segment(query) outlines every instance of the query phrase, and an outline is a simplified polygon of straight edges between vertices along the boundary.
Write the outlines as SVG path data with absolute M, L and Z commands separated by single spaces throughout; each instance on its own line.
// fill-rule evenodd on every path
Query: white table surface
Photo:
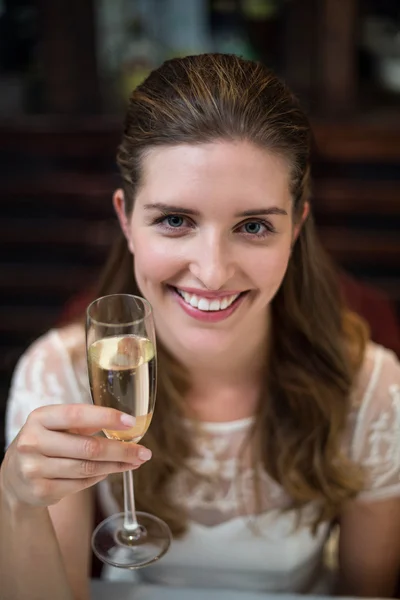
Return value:
M 247 593 L 230 591 L 207 589 L 178 588 L 153 585 L 139 585 L 128 582 L 107 582 L 99 580 L 92 580 L 92 600 L 203 600 L 207 597 L 207 600 L 276 600 L 283 600 L 283 596 L 276 596 L 254 593 Z M 285 600 L 299 600 L 298 596 L 286 596 Z
M 196 589 L 165 587 L 156 585 L 135 585 L 134 583 L 120 582 L 107 582 L 99 580 L 92 580 L 92 600 L 206 600 L 304 600 L 305 596 L 282 594 L 263 594 L 259 593 L 216 590 L 204 588 L 202 589 Z M 316 596 L 309 596 L 314 600 L 328 600 L 328 597 Z

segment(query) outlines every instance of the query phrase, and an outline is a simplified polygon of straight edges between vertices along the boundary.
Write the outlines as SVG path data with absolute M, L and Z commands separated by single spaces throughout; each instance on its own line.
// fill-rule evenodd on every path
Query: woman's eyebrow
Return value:
M 177 212 L 177 213 L 190 215 L 199 216 L 200 212 L 196 210 L 177 206 L 161 203 L 152 203 L 144 205 L 144 210 L 154 210 L 154 209 L 167 212 Z
M 257 216 L 266 215 L 288 215 L 287 211 L 281 208 L 277 207 L 271 207 L 267 208 L 251 209 L 236 214 L 235 217 Z
M 158 202 L 144 205 L 144 210 L 159 210 L 165 212 L 175 212 L 177 213 L 195 216 L 200 216 L 200 212 L 197 210 L 189 208 L 185 208 L 181 206 L 176 206 Z M 282 215 L 286 216 L 288 215 L 287 211 L 278 207 L 271 207 L 267 208 L 263 208 L 253 209 L 248 210 L 235 214 L 235 217 L 247 217 L 251 216 L 274 215 Z

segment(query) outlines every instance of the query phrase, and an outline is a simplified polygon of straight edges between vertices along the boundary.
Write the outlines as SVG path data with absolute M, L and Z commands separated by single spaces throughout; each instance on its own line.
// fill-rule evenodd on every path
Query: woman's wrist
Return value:
M 7 483 L 6 475 L 7 461 L 7 456 L 6 456 L 0 468 L 0 500 L 1 508 L 6 511 L 15 516 L 37 514 L 47 511 L 47 507 L 34 505 L 25 502 L 16 495 Z

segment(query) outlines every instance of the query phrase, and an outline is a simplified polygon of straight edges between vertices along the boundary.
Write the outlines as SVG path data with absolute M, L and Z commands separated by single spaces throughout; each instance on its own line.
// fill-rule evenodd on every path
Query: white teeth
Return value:
M 197 308 L 202 311 L 207 311 L 211 310 L 211 303 L 206 299 L 204 298 L 202 298 L 198 301 Z
M 209 310 L 213 311 L 217 311 L 222 309 L 222 301 L 216 300 L 212 300 L 209 306 Z
M 223 298 L 221 302 L 221 309 L 223 310 L 227 308 L 229 304 L 229 299 L 227 298 Z
M 221 299 L 213 299 L 213 300 L 198 296 L 194 294 L 190 294 L 184 291 L 177 289 L 178 292 L 185 301 L 193 307 L 205 312 L 211 311 L 215 311 L 224 310 L 227 308 L 238 298 L 239 294 L 237 294 L 230 296 L 226 296 Z
M 186 292 L 185 292 L 178 290 L 179 294 L 183 297 L 188 304 L 190 304 L 191 295 Z

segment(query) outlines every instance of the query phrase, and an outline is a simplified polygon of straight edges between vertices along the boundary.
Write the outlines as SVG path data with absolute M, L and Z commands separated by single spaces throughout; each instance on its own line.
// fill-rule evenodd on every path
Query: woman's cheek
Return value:
M 159 242 L 153 239 L 146 242 L 142 241 L 136 246 L 135 259 L 135 269 L 137 277 L 144 281 L 148 280 L 154 284 L 161 283 L 172 279 L 175 275 L 181 271 L 184 266 L 185 262 L 184 256 L 175 249 L 171 243 L 168 244 L 161 240 Z
M 259 287 L 270 290 L 270 289 L 280 285 L 285 275 L 290 257 L 290 249 L 284 248 L 268 251 L 263 260 L 260 260 L 254 263 L 258 273 L 252 278 L 259 282 Z

